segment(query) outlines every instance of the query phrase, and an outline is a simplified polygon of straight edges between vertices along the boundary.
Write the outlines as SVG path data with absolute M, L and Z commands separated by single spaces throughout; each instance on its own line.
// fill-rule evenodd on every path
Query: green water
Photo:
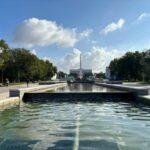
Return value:
M 37 150 L 47 150 L 45 149 L 54 150 L 120 150 L 149 150 L 150 146 L 150 108 L 145 106 L 136 105 L 128 103 L 122 102 L 108 102 L 104 102 L 94 103 L 51 103 L 28 103 L 2 111 L 0 111 L 0 150 L 26 150 L 30 149 Z

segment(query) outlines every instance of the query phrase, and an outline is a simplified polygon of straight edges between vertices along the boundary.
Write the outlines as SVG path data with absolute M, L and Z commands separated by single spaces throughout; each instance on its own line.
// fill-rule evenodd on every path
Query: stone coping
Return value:
M 138 96 L 144 99 L 150 100 L 150 95 L 147 95 L 143 96 Z
M 19 99 L 22 99 L 24 95 L 24 93 L 27 93 L 28 91 L 28 93 L 36 91 L 38 91 L 43 90 L 41 91 L 46 90 L 51 89 L 49 90 L 61 87 L 64 87 L 68 84 L 66 83 L 57 83 L 59 84 L 44 85 L 40 85 L 33 87 L 20 88 L 14 89 L 10 89 L 9 94 L 10 97 L 16 97 L 17 96 L 21 98 Z
M 145 95 L 147 96 L 138 96 L 137 101 L 138 101 L 143 104 L 145 104 L 150 106 L 150 95 Z
M 94 84 L 106 87 L 111 88 L 122 90 L 134 92 L 136 95 L 149 95 L 150 93 L 150 87 L 139 87 L 126 85 L 120 84 L 114 84 L 100 83 L 97 82 Z
M 2 108 L 6 108 L 12 105 L 19 104 L 20 102 L 20 101 L 19 97 L 9 97 L 11 98 L 7 98 L 0 101 L 0 110 Z

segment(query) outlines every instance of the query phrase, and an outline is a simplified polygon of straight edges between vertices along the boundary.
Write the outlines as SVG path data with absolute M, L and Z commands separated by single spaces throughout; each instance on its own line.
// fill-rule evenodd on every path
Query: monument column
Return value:
M 82 79 L 83 77 L 82 66 L 81 55 L 80 53 L 80 65 L 79 78 Z

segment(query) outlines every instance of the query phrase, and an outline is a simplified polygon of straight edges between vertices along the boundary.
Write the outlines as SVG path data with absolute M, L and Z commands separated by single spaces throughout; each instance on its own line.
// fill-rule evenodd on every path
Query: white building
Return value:
M 109 67 L 106 67 L 105 75 L 106 79 L 110 80 L 111 78 L 111 73 Z
M 70 74 L 71 74 L 78 75 L 76 76 L 80 79 L 84 79 L 82 78 L 87 75 L 92 75 L 92 69 L 82 69 L 81 54 L 80 56 L 80 68 L 78 69 L 70 69 Z

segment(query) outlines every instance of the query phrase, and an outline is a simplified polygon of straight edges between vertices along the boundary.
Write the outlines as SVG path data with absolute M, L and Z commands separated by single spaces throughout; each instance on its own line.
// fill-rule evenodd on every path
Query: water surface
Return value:
M 120 150 L 149 150 L 150 144 L 150 108 L 145 106 L 136 105 L 129 103 L 121 102 L 102 101 L 104 102 L 92 103 L 85 103 L 81 102 L 75 103 L 58 103 L 54 102 L 44 103 L 23 103 L 19 106 L 8 109 L 0 112 L 0 150 L 11 149 L 28 150 L 32 149 L 37 150 L 47 150 L 45 149 L 54 150 Z M 90 89 L 91 87 L 85 89 Z
M 117 90 L 109 88 L 103 87 L 98 85 L 86 83 L 83 84 L 79 83 L 72 83 L 74 84 L 70 84 L 67 86 L 66 87 L 57 89 L 57 91 L 65 91 L 66 92 L 75 91 L 73 92 L 78 91 L 76 92 L 83 91 L 88 91 L 92 92 L 90 91 L 95 92 L 110 92 L 117 91 Z

